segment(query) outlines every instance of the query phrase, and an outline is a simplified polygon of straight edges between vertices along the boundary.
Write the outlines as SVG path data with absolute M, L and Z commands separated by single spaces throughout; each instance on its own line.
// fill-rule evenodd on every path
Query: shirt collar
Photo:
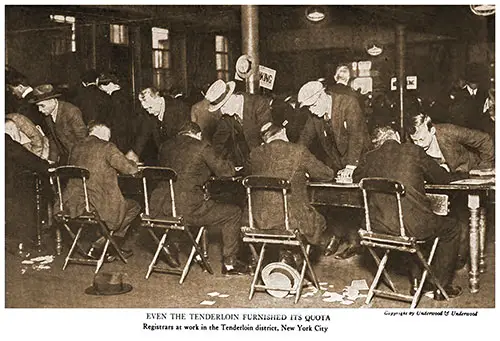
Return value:
M 442 159 L 444 158 L 439 146 L 435 133 L 432 137 L 432 139 L 428 149 L 427 149 L 426 153 L 430 156 L 437 159 Z
M 331 96 L 327 94 L 327 107 L 325 115 L 322 117 L 326 120 L 330 120 L 332 116 L 332 98 Z
M 55 124 L 57 118 L 58 110 L 59 101 L 56 100 L 56 105 L 54 109 L 50 115 L 52 116 L 52 119 Z
M 477 88 L 475 89 L 471 88 L 467 83 L 466 88 L 471 96 L 476 95 L 477 93 Z
M 165 111 L 165 101 L 164 97 L 160 97 L 160 111 L 157 117 L 160 122 L 163 122 L 163 119 Z

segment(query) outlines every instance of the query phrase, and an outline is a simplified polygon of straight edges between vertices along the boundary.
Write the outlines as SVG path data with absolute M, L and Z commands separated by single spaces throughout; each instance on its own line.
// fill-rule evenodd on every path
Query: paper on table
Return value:
M 472 178 L 459 180 L 451 182 L 451 184 L 465 184 L 478 185 L 491 183 L 494 184 L 495 182 L 495 178 L 491 178 L 487 177 L 489 178 Z

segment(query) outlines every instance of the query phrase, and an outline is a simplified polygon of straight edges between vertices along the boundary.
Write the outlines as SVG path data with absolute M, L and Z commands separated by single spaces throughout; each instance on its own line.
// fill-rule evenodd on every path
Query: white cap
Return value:
M 324 89 L 324 87 L 322 83 L 318 81 L 310 81 L 302 86 L 299 91 L 297 100 L 300 104 L 300 107 L 313 105 L 317 101 L 321 94 Z

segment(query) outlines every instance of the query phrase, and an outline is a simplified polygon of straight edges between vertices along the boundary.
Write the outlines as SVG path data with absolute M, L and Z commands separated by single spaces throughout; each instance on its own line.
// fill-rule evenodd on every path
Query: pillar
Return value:
M 250 56 L 253 60 L 252 67 L 253 71 L 250 77 L 246 78 L 246 91 L 253 94 L 257 93 L 259 89 L 259 79 L 260 81 L 259 72 L 259 28 L 258 5 L 241 5 L 241 20 L 242 42 L 242 53 Z

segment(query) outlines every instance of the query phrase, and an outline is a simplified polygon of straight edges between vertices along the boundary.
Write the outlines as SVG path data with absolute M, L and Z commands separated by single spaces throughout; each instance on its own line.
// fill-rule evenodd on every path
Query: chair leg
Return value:
M 202 250 L 199 248 L 199 244 L 203 235 L 205 228 L 201 226 L 196 238 L 195 240 L 190 232 L 186 227 L 186 231 L 190 238 L 193 245 L 191 249 L 190 253 L 183 270 L 179 283 L 182 284 L 189 270 L 193 260 L 195 254 L 199 255 L 203 264 L 208 271 L 212 274 L 214 274 L 210 266 L 206 260 Z
M 76 236 L 66 222 L 62 224 L 65 226 L 65 227 L 69 235 L 71 236 L 72 240 L 75 240 L 76 238 Z M 80 252 L 84 255 L 86 255 L 86 253 L 82 246 L 77 242 L 76 246 Z M 82 226 L 81 228 L 84 226 L 82 225 L 80 226 Z
M 106 255 L 111 239 L 106 239 L 106 241 L 103 250 L 99 259 L 97 262 L 95 273 L 98 273 L 104 262 L 104 257 L 105 259 Z
M 395 292 L 396 292 L 396 290 L 395 286 L 390 277 L 387 271 L 384 266 L 384 268 L 382 274 L 387 282 L 387 284 L 392 291 Z M 380 259 L 376 253 L 372 248 L 368 248 L 378 267 L 380 264 Z
M 377 286 L 381 276 L 385 268 L 385 267 L 388 257 L 390 250 L 386 250 L 382 259 L 380 262 L 376 275 L 372 283 L 365 301 L 365 304 L 369 304 L 374 294 L 374 290 L 375 290 Z M 373 251 L 370 247 L 369 249 L 371 251 Z M 374 252 L 371 254 L 373 255 Z M 378 255 L 377 258 L 378 260 Z
M 255 272 L 254 277 L 251 284 L 250 292 L 249 296 L 249 300 L 251 300 L 255 292 L 255 286 L 257 283 L 260 273 L 262 266 L 263 261 L 265 252 L 266 244 L 264 243 L 261 248 L 260 254 L 258 259 L 257 266 Z
M 311 275 L 314 286 L 319 290 L 320 289 L 319 282 L 312 266 L 310 262 L 309 257 L 310 246 L 311 245 L 307 244 L 307 250 L 304 246 L 303 242 L 299 238 L 299 245 L 304 256 L 304 260 Z
M 296 293 L 295 300 L 295 304 L 297 303 L 300 298 L 304 279 L 305 277 L 306 270 L 309 265 L 308 259 L 308 255 L 310 251 L 310 245 L 307 245 L 305 250 L 308 254 L 304 254 L 304 261 L 302 265 L 299 282 Z M 314 272 L 312 270 L 312 274 L 313 282 L 314 282 L 316 277 L 315 276 Z M 319 289 L 319 287 L 316 288 Z
M 121 259 L 126 265 L 127 261 L 125 257 L 122 253 L 120 249 L 120 248 L 116 242 L 113 237 L 113 231 L 110 232 L 106 225 L 99 219 L 97 219 L 99 225 L 106 238 L 111 244 L 117 253 L 120 259 Z
M 422 276 L 422 282 L 424 281 L 427 275 L 428 274 L 431 278 L 431 279 L 437 287 L 442 293 L 446 300 L 450 300 L 449 299 L 448 295 L 440 282 L 434 274 L 434 273 L 430 267 L 438 242 L 438 238 L 436 238 L 434 242 L 429 256 L 429 260 L 427 261 L 419 250 L 417 250 L 416 254 L 422 263 L 425 269 Z
M 203 264 L 210 274 L 213 274 L 213 271 L 207 259 L 203 256 L 203 251 L 199 244 L 203 234 L 203 232 L 200 232 L 202 228 L 204 230 L 206 229 L 202 226 L 199 231 L 196 239 L 196 241 L 192 234 L 188 228 L 185 229 L 185 231 L 188 235 L 193 247 L 196 251 L 196 254 L 200 255 Z
M 162 240 L 159 240 L 157 249 L 156 250 L 153 258 L 149 265 L 147 273 L 145 278 L 148 279 L 153 270 L 159 256 L 160 252 L 162 249 L 166 239 L 168 230 L 163 235 L 161 239 Z
M 67 267 L 69 260 L 71 256 L 74 251 L 75 247 L 77 244 L 81 234 L 82 228 L 83 227 L 80 227 L 77 232 L 76 236 L 74 236 L 74 239 L 71 247 L 66 258 L 63 267 L 63 271 Z M 69 229 L 65 223 L 64 225 Z
M 149 228 L 147 229 L 150 234 L 157 245 L 160 243 L 160 240 L 153 230 L 152 228 Z M 164 245 L 162 248 L 162 250 L 167 257 L 169 257 L 170 256 L 168 252 L 165 247 Z M 171 231 L 169 230 L 165 230 L 164 233 L 168 235 L 168 233 Z

